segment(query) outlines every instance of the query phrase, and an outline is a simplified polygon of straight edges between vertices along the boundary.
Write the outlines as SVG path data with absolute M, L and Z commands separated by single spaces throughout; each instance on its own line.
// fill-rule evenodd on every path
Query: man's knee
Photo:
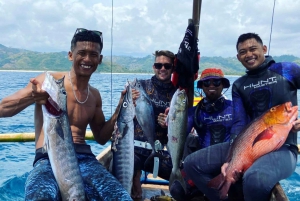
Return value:
M 184 167 L 184 171 L 185 171 L 188 176 L 190 172 L 193 172 L 195 164 L 195 162 L 191 156 L 192 155 L 189 155 L 185 158 L 183 166 Z
M 270 183 L 270 175 L 266 174 L 262 172 L 255 171 L 253 172 L 252 172 L 244 174 L 243 179 L 243 187 L 244 195 L 246 196 L 261 195 L 268 195 L 272 189 L 273 187 Z

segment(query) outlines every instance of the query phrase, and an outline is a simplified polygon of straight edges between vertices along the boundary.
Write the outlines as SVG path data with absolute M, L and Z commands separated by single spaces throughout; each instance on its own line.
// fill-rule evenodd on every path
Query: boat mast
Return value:
M 192 19 L 187 20 L 189 25 L 192 21 L 195 26 L 195 32 L 197 40 L 198 40 L 199 27 L 200 23 L 200 18 L 201 10 L 202 0 L 193 0 L 193 8 Z M 189 103 L 188 104 L 189 108 L 192 107 L 193 107 L 194 97 L 194 77 L 189 78 L 193 80 L 189 83 L 192 83 L 191 86 L 188 87 L 188 99 Z

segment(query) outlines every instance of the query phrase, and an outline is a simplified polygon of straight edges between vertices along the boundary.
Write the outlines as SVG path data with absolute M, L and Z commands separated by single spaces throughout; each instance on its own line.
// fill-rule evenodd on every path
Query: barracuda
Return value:
M 58 80 L 56 80 L 46 71 L 44 81 L 42 87 L 49 95 L 48 102 L 42 107 L 43 111 L 43 124 L 45 144 L 44 145 L 44 149 L 48 152 L 49 158 L 54 175 L 59 187 L 63 200 L 80 201 L 86 201 L 83 181 L 81 176 L 75 151 L 67 111 L 67 95 L 64 86 L 64 77 Z
M 134 170 L 134 126 L 133 119 L 135 115 L 135 109 L 132 98 L 132 91 L 130 85 L 127 85 L 126 89 L 126 93 L 123 100 L 122 106 L 120 110 L 112 137 L 113 137 L 113 140 L 111 148 L 113 152 L 113 163 L 112 170 L 113 174 L 119 181 L 127 191 L 131 195 L 132 182 Z

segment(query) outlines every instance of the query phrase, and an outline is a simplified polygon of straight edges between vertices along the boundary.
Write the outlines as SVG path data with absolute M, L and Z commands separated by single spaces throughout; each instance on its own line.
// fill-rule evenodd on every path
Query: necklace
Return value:
M 79 104 L 83 104 L 88 100 L 89 94 L 89 84 L 87 88 L 88 92 L 87 96 L 85 100 L 83 102 L 79 101 L 73 88 L 73 85 L 70 74 L 70 70 L 68 74 L 69 76 L 69 78 L 71 85 L 74 96 L 76 100 Z

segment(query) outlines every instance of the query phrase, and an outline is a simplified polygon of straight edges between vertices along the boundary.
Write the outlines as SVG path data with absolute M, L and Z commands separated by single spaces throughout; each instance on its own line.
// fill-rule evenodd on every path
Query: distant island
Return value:
M 64 51 L 62 52 L 44 53 L 14 48 L 10 48 L 0 44 L 0 70 L 15 70 L 38 71 L 69 71 L 71 63 L 68 59 L 68 52 Z M 98 67 L 97 71 L 103 73 L 152 73 L 152 67 L 154 60 L 154 56 L 150 55 L 145 57 L 139 58 L 127 56 L 106 56 L 104 55 L 102 64 Z M 226 58 L 220 57 L 208 57 L 204 56 L 200 58 L 200 72 L 204 69 L 210 67 L 216 67 L 220 68 L 228 75 L 241 75 L 245 73 L 245 69 L 235 57 L 230 57 Z M 294 62 L 300 65 L 300 58 L 291 55 L 273 56 L 275 61 L 279 62 L 283 61 Z M 112 65 L 110 64 L 112 59 Z

